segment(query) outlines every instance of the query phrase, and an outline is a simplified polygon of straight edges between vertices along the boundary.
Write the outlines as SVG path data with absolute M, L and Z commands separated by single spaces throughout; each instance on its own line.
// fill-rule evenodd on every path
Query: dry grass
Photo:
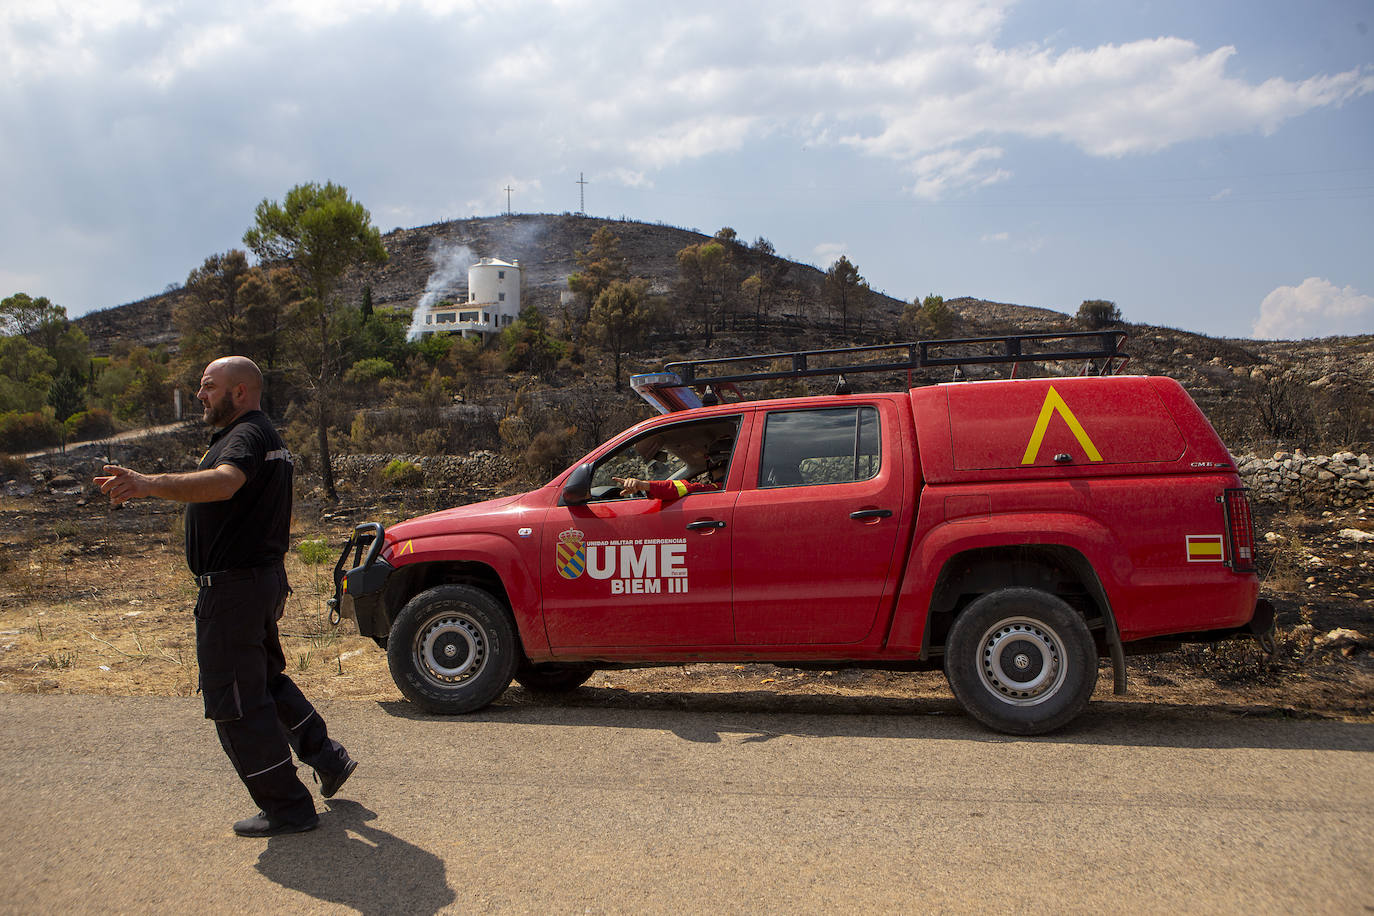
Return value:
M 180 509 L 147 501 L 114 513 L 101 503 L 77 506 L 75 497 L 40 502 L 0 498 L 0 692 L 192 696 L 197 684 L 192 610 L 197 592 L 184 565 Z M 1302 609 L 1278 631 L 1279 652 L 1272 659 L 1248 641 L 1189 647 L 1167 656 L 1133 659 L 1130 702 L 1276 709 L 1305 714 L 1369 717 L 1374 670 L 1329 655 L 1314 660 L 1313 637 L 1332 625 L 1306 616 L 1318 595 L 1309 581 L 1310 551 L 1320 540 L 1310 519 L 1296 515 L 1270 523 L 1284 538 L 1265 546 L 1265 593 Z M 400 700 L 381 649 L 356 633 L 350 620 L 337 629 L 329 624 L 326 601 L 332 592 L 332 564 L 351 523 L 319 521 L 318 510 L 299 505 L 286 566 L 294 589 L 280 625 L 289 673 L 312 699 Z M 949 697 L 940 673 L 800 672 L 763 665 L 692 665 L 598 673 L 583 690 L 561 702 L 512 690 L 501 702 L 644 703 L 679 703 L 686 695 L 769 696 L 769 709 L 798 697 L 844 695 L 866 701 Z M 368 516 L 389 524 L 432 507 L 417 493 L 413 505 L 370 506 Z M 1099 700 L 1110 698 L 1110 676 L 1099 682 Z
M 0 691 L 191 696 L 198 682 L 192 612 L 197 594 L 183 560 L 179 514 L 168 514 L 168 524 L 150 517 L 151 536 L 128 538 L 115 529 L 110 510 L 96 503 L 47 525 L 24 523 L 24 516 L 0 502 L 0 521 L 7 522 L 6 566 L 0 580 Z M 311 697 L 400 698 L 386 670 L 384 653 L 371 640 L 330 625 L 325 602 L 332 592 L 331 563 L 306 563 L 296 550 L 286 556 L 293 592 L 280 625 L 289 673 Z M 293 531 L 293 542 L 322 537 L 339 539 L 338 531 Z

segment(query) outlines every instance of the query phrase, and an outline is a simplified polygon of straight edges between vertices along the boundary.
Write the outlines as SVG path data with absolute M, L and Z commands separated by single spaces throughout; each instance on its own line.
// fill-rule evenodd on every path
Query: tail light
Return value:
M 1223 503 L 1225 510 L 1228 543 L 1227 564 L 1236 572 L 1251 573 L 1256 571 L 1254 526 L 1248 490 L 1244 488 L 1225 489 Z

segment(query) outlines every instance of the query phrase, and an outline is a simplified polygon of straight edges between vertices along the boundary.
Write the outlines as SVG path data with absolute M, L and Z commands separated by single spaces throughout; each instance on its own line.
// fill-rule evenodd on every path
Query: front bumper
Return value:
M 385 542 L 384 529 L 380 523 L 365 523 L 357 525 L 344 546 L 333 572 L 335 588 L 334 594 L 327 602 L 331 623 L 337 626 L 344 617 L 356 620 L 360 634 L 366 636 L 385 636 L 388 631 L 388 622 L 382 606 L 382 598 L 386 583 L 395 568 L 379 556 Z

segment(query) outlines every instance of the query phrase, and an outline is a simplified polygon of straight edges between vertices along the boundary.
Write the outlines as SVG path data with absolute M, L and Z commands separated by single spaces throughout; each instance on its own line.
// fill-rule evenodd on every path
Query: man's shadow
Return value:
M 259 872 L 276 883 L 322 900 L 342 904 L 365 914 L 398 913 L 435 914 L 454 902 L 457 896 L 447 883 L 444 862 L 437 856 L 366 823 L 378 815 L 357 802 L 338 799 L 327 802 L 329 811 L 322 814 L 318 830 L 302 835 L 273 836 L 255 865 Z

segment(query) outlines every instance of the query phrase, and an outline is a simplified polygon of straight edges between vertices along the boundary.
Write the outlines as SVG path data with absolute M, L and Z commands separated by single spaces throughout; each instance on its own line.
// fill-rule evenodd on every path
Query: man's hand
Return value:
M 632 496 L 639 492 L 648 492 L 648 483 L 634 478 L 624 478 L 612 477 L 613 482 L 621 488 L 620 496 Z
M 113 465 L 105 465 L 103 469 L 107 476 L 98 476 L 92 479 L 103 494 L 109 495 L 111 506 L 119 506 L 130 499 L 149 496 L 152 486 L 147 476 L 129 469 Z

